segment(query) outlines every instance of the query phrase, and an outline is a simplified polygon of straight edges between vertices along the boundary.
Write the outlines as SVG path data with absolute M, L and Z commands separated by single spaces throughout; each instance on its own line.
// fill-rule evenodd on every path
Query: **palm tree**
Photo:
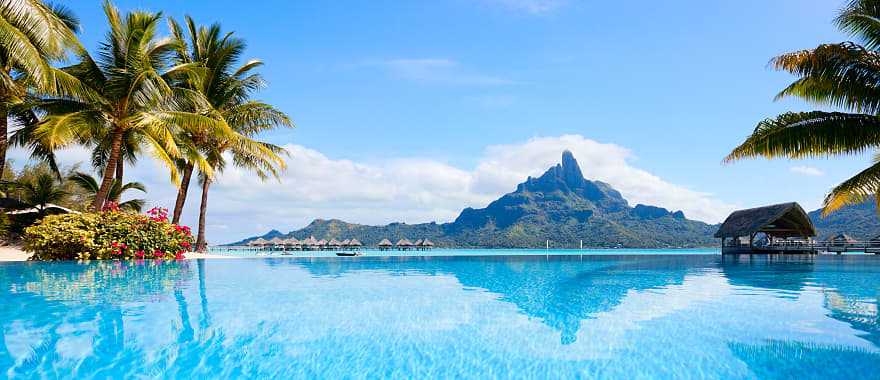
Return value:
M 69 194 L 60 185 L 52 175 L 48 173 L 40 173 L 33 180 L 20 182 L 16 185 L 23 191 L 23 197 L 22 201 L 36 208 L 40 217 L 44 216 L 47 205 L 54 203 L 59 203 Z
M 187 85 L 203 94 L 212 108 L 208 114 L 225 122 L 236 134 L 229 136 L 219 136 L 200 133 L 195 130 L 185 131 L 179 139 L 192 142 L 199 147 L 199 153 L 191 156 L 202 158 L 214 171 L 222 171 L 226 164 L 225 153 L 230 152 L 234 165 L 254 170 L 261 179 L 276 176 L 286 166 L 282 157 L 286 152 L 281 148 L 268 143 L 256 141 L 252 138 L 261 131 L 273 129 L 279 126 L 293 126 L 287 115 L 268 104 L 250 99 L 252 93 L 265 85 L 262 77 L 253 71 L 263 64 L 258 60 L 252 60 L 236 67 L 245 47 L 244 40 L 233 37 L 232 33 L 222 34 L 219 25 L 215 24 L 208 27 L 197 27 L 191 17 L 186 17 L 188 39 L 180 25 L 171 20 L 171 32 L 180 42 L 177 57 L 179 64 L 197 62 L 202 64 L 204 69 L 196 80 L 189 81 Z M 196 165 L 192 162 L 183 162 L 185 182 L 179 187 L 174 220 L 178 220 L 186 197 L 188 183 L 194 166 L 199 168 L 199 177 L 202 189 L 196 248 L 200 250 L 206 249 L 205 232 L 208 192 L 213 179 L 210 171 L 204 170 L 201 164 Z
M 67 97 L 48 99 L 40 106 L 48 115 L 33 134 L 51 149 L 73 143 L 90 144 L 107 147 L 107 158 L 103 168 L 101 183 L 92 205 L 93 209 L 100 210 L 106 199 L 127 141 L 143 142 L 155 157 L 167 165 L 173 182 L 178 182 L 178 175 L 174 161 L 182 155 L 191 154 L 192 149 L 181 149 L 174 137 L 181 130 L 199 130 L 219 137 L 232 135 L 232 130 L 222 121 L 191 110 L 210 108 L 199 93 L 171 85 L 180 77 L 195 75 L 198 70 L 197 64 L 183 64 L 167 67 L 167 59 L 175 48 L 176 40 L 169 38 L 157 38 L 156 31 L 162 14 L 141 11 L 128 13 L 125 17 L 108 0 L 103 5 L 110 29 L 96 61 L 86 52 L 80 52 L 80 63 L 63 69 L 87 88 L 87 99 L 78 100 Z
M 761 156 L 768 158 L 784 157 L 796 159 L 834 155 L 856 155 L 880 147 L 880 20 L 880 0 L 853 0 L 840 12 L 835 21 L 840 28 L 860 40 L 861 44 L 850 42 L 820 45 L 813 49 L 786 53 L 771 60 L 772 67 L 795 74 L 799 78 L 780 92 L 776 98 L 797 97 L 816 104 L 841 108 L 850 112 L 828 112 L 824 111 L 790 112 L 759 122 L 752 135 L 725 158 L 726 162 Z M 880 182 L 880 153 L 871 166 L 833 188 L 825 198 L 823 211 L 825 215 L 846 205 L 862 203 L 874 197 L 880 203 Z
M 136 212 L 141 212 L 146 201 L 143 199 L 133 199 L 123 202 L 119 202 L 123 194 L 129 190 L 137 190 L 146 193 L 146 188 L 141 182 L 134 182 L 124 183 L 119 180 L 114 178 L 107 196 L 107 201 L 111 201 L 117 203 L 120 209 Z M 99 185 L 96 179 L 92 176 L 86 173 L 80 172 L 76 172 L 67 179 L 90 194 L 90 197 L 95 197 L 99 189 Z
M 77 91 L 70 91 L 72 80 L 51 66 L 51 62 L 64 59 L 68 50 L 80 48 L 74 32 L 79 23 L 70 11 L 65 8 L 57 6 L 51 7 L 39 0 L 0 0 L 0 172 L 4 170 L 8 143 L 8 116 L 14 116 L 13 107 L 27 101 L 32 90 L 55 94 L 73 94 Z

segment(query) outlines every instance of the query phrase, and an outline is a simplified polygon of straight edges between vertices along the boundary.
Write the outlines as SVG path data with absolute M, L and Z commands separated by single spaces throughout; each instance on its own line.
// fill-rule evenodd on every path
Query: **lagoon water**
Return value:
M 782 379 L 875 378 L 880 371 L 880 256 L 723 257 L 713 254 L 628 254 L 624 255 L 469 255 L 421 257 L 313 257 L 197 260 L 176 262 L 0 263 L 0 326 L 0 378 L 430 378 L 759 378 Z

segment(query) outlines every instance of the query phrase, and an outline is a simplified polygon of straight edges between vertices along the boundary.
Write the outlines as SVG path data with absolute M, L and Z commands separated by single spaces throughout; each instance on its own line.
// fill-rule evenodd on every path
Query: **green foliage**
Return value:
M 854 155 L 880 148 L 880 89 L 877 85 L 880 81 L 880 23 L 880 0 L 852 0 L 838 15 L 835 21 L 841 30 L 855 37 L 858 43 L 848 42 L 820 45 L 812 49 L 791 52 L 774 58 L 769 63 L 778 70 L 789 72 L 798 78 L 778 94 L 776 98 L 797 97 L 812 103 L 843 109 L 852 113 L 836 112 L 789 112 L 760 122 L 751 135 L 725 158 L 727 162 L 756 157 L 797 159 L 809 157 L 836 155 Z M 860 204 L 880 193 L 880 161 L 875 159 L 873 165 L 830 190 L 824 202 L 824 215 L 848 205 Z
M 131 182 L 123 184 L 116 179 L 113 179 L 107 197 L 107 201 L 116 202 L 119 208 L 123 210 L 137 212 L 141 212 L 145 203 L 145 199 L 133 199 L 126 201 L 120 202 L 120 199 L 125 192 L 129 190 L 138 190 L 142 192 L 146 192 L 145 186 L 139 182 Z M 91 203 L 98 192 L 100 186 L 96 178 L 86 173 L 80 172 L 75 172 L 67 179 L 89 195 L 88 201 Z
M 192 245 L 192 237 L 188 227 L 175 225 L 168 222 L 164 209 L 152 209 L 149 216 L 115 211 L 47 216 L 39 223 L 26 229 L 24 239 L 24 250 L 33 253 L 33 260 L 148 259 L 167 259 L 182 258 Z

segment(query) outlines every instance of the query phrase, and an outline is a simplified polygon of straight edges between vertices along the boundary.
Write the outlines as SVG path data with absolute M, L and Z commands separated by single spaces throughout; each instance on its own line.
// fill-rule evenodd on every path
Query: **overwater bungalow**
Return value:
M 286 238 L 283 242 L 286 251 L 287 250 L 295 250 L 300 248 L 301 242 L 296 239 L 292 237 L 287 239 Z
M 422 250 L 426 250 L 431 249 L 434 247 L 434 243 L 427 239 L 423 239 L 425 240 L 422 240 L 420 245 L 419 246 Z
M 381 250 L 390 250 L 393 245 L 388 239 L 382 239 L 377 245 L 377 247 Z
M 249 246 L 257 247 L 257 248 L 261 249 L 270 244 L 270 242 L 262 238 L 258 238 L 248 243 Z
M 799 204 L 792 202 L 735 211 L 724 222 L 714 236 L 721 239 L 722 254 L 758 254 L 781 253 L 817 253 L 817 249 L 811 238 L 816 237 L 816 230 L 808 215 Z M 762 244 L 756 244 L 756 239 L 763 240 Z
M 401 238 L 396 244 L 397 249 L 400 250 L 408 250 L 413 248 L 414 244 L 406 238 Z
M 327 243 L 327 248 L 330 249 L 338 249 L 342 247 L 343 246 L 342 242 L 339 241 L 334 238 L 330 238 L 332 239 Z
M 318 245 L 318 241 L 313 237 L 315 236 L 309 236 L 311 237 L 305 239 L 301 241 L 301 246 L 303 250 L 312 250 L 317 249 Z
M 362 243 L 360 242 L 356 239 L 351 239 L 348 244 L 348 247 L 354 250 L 360 249 L 362 247 Z

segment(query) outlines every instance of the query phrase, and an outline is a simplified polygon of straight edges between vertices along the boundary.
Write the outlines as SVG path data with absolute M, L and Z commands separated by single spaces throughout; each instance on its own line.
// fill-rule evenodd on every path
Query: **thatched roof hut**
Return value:
M 405 238 L 401 239 L 396 243 L 397 248 L 398 247 L 412 247 L 414 244 L 412 242 Z
M 348 244 L 349 246 L 354 247 L 361 247 L 362 245 L 363 244 L 356 239 L 351 239 Z M 389 243 L 390 245 L 390 242 Z
M 315 236 L 309 236 L 311 237 L 305 239 L 301 241 L 301 244 L 305 246 L 314 246 L 318 245 L 318 241 L 313 237 Z
M 285 239 L 283 242 L 284 245 L 289 246 L 298 246 L 302 243 L 300 241 L 292 237 L 291 238 Z
M 794 202 L 786 203 L 741 210 L 736 211 L 730 214 L 715 234 L 716 238 L 722 239 L 722 253 L 728 251 L 738 253 L 746 251 L 755 251 L 754 240 L 757 234 L 762 233 L 768 237 L 768 242 L 772 243 L 774 238 L 786 239 L 795 237 L 807 239 L 816 236 L 816 230 L 810 218 L 800 205 Z M 748 246 L 742 246 L 743 237 L 747 237 Z M 731 243 L 727 244 L 727 239 L 731 239 Z
M 799 204 L 793 202 L 735 211 L 726 219 L 714 236 L 718 238 L 732 238 L 752 235 L 761 232 L 771 236 L 784 238 L 791 237 L 809 237 L 816 236 L 816 230 L 808 215 Z
M 420 247 L 422 244 L 422 239 L 418 239 L 414 244 L 414 246 Z
M 284 244 L 284 240 L 283 240 L 279 237 L 275 237 L 268 242 L 272 244 L 273 245 L 282 245 Z
M 264 246 L 269 244 L 269 241 L 266 240 L 262 238 L 258 238 L 248 243 L 248 245 L 257 246 Z
M 327 241 L 323 239 L 316 241 L 316 245 L 320 246 L 324 246 L 327 245 Z
M 341 242 L 342 247 L 343 246 L 349 246 L 350 244 L 350 239 L 346 239 Z
M 344 245 L 339 241 L 334 238 L 332 238 L 327 244 L 328 246 L 337 247 Z
M 387 239 L 382 239 L 377 245 L 377 246 L 382 247 L 390 247 L 394 245 Z
M 421 246 L 429 248 L 434 246 L 434 242 L 433 244 L 430 240 L 427 239 L 425 239 L 421 242 Z

